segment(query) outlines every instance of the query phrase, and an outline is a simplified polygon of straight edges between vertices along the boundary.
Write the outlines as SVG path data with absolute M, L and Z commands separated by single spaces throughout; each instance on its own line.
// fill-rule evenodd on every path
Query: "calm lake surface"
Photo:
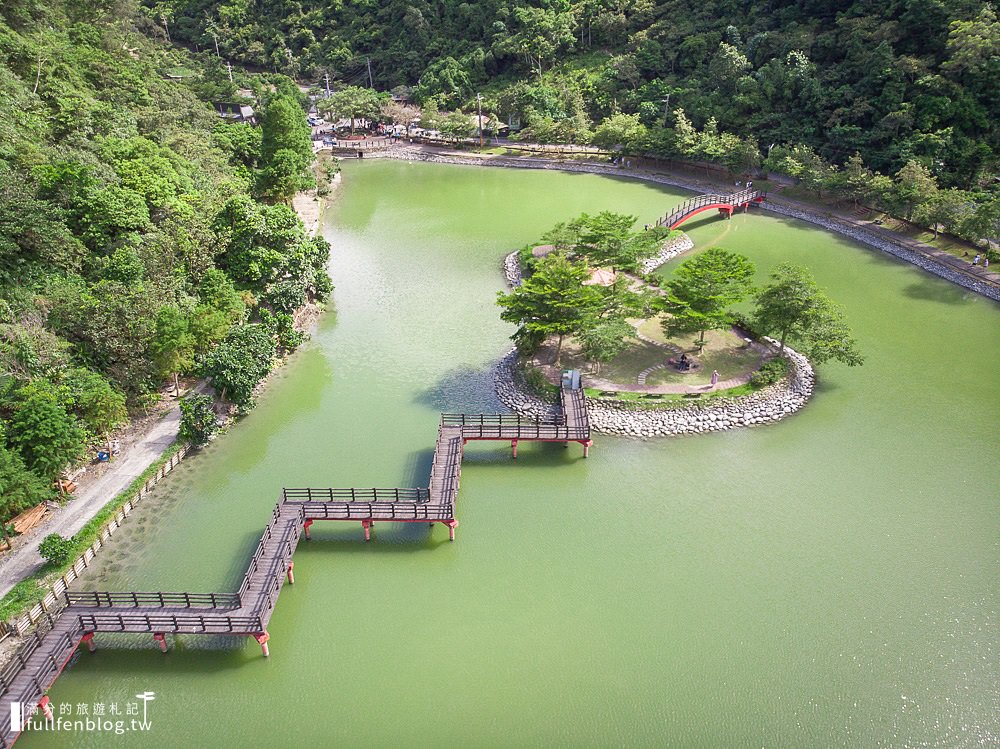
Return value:
M 123 705 L 148 690 L 150 730 L 140 736 L 82 732 L 23 736 L 23 746 L 661 747 L 987 746 L 1000 742 L 1000 491 L 997 438 L 1000 306 L 817 228 L 754 212 L 725 221 L 711 218 L 686 226 L 700 251 L 715 244 L 751 256 L 762 276 L 784 259 L 805 264 L 846 311 L 868 361 L 862 369 L 822 365 L 816 394 L 804 411 L 777 425 L 713 435 L 645 442 L 600 436 L 586 461 L 579 446 L 523 445 L 515 463 L 504 444 L 469 444 L 463 473 L 457 542 L 448 543 L 446 528 L 380 525 L 370 545 L 356 525 L 317 523 L 295 556 L 296 585 L 284 589 L 270 626 L 270 659 L 253 642 L 180 638 L 166 657 L 147 639 L 98 638 L 99 652 L 82 654 L 51 691 L 55 703 Z M 336 304 L 312 339 L 278 374 L 245 422 L 183 465 L 131 519 L 84 581 L 92 589 L 234 591 L 282 486 L 425 486 L 440 411 L 497 410 L 488 368 L 508 350 L 511 328 L 497 319 L 502 256 L 582 211 L 620 210 L 649 223 L 683 198 L 681 191 L 592 175 L 389 162 L 349 163 L 323 230 L 331 242 Z

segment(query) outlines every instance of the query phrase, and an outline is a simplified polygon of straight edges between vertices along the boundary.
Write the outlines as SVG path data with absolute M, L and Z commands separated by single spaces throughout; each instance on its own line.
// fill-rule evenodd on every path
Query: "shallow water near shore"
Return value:
M 579 446 L 521 445 L 516 463 L 502 444 L 470 444 L 462 477 L 457 542 L 448 543 L 446 529 L 380 524 L 370 545 L 354 524 L 317 524 L 295 556 L 296 585 L 284 588 L 269 628 L 271 657 L 264 660 L 256 643 L 182 637 L 165 657 L 145 638 L 98 637 L 99 652 L 81 654 L 50 692 L 55 703 L 122 705 L 154 690 L 143 735 L 72 731 L 22 736 L 22 746 L 449 746 L 980 746 L 1000 742 L 999 592 L 1000 502 L 995 472 L 1000 404 L 992 394 L 1000 364 L 1000 306 L 813 226 L 752 211 L 728 221 L 707 218 L 685 226 L 699 251 L 716 244 L 752 257 L 762 277 L 784 259 L 803 263 L 845 308 L 867 360 L 864 367 L 819 366 L 817 392 L 804 410 L 777 425 L 688 438 L 639 441 L 600 436 L 586 461 Z M 682 191 L 583 174 L 367 161 L 349 164 L 325 220 L 337 303 L 306 346 L 275 376 L 252 415 L 203 452 L 186 460 L 133 516 L 83 580 L 96 590 L 235 590 L 281 486 L 409 486 L 426 484 L 439 411 L 498 411 L 488 369 L 510 346 L 494 305 L 503 255 L 583 211 L 616 210 L 650 223 L 683 198 Z

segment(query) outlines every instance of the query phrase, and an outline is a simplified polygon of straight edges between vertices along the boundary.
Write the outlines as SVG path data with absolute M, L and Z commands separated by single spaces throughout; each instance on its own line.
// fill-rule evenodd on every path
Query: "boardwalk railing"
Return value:
M 188 608 L 197 607 L 226 608 L 239 608 L 241 604 L 239 595 L 234 593 L 147 592 L 114 592 L 84 591 L 80 592 L 66 591 L 67 605 L 91 607 L 145 607 L 174 608 L 179 607 Z
M 260 570 L 262 561 L 267 557 L 273 546 L 276 538 L 278 544 L 289 544 L 293 533 L 296 539 L 305 516 L 300 508 L 293 524 L 288 518 L 279 530 L 277 526 L 282 523 L 282 504 L 279 503 L 272 511 L 272 518 L 265 530 L 256 548 L 237 594 L 244 606 L 250 602 L 245 599 L 254 579 Z
M 258 640 L 266 656 L 269 634 L 265 630 L 285 581 L 293 582 L 293 556 L 303 531 L 315 520 L 360 520 L 367 541 L 374 521 L 444 523 L 455 540 L 455 502 L 459 488 L 465 439 L 510 440 L 515 457 L 518 440 L 576 441 L 583 444 L 585 457 L 591 444 L 584 391 L 562 389 L 563 414 L 539 422 L 509 415 L 444 414 L 441 419 L 427 488 L 284 489 L 259 540 L 237 593 L 67 591 L 70 580 L 63 579 L 60 592 L 49 595 L 33 621 L 38 627 L 0 672 L 0 694 L 5 712 L 0 715 L 0 747 L 7 748 L 21 730 L 6 718 L 16 717 L 12 703 L 34 704 L 51 686 L 81 640 L 92 644 L 92 633 L 152 633 L 166 650 L 165 634 L 248 635 Z M 90 550 L 80 563 L 85 567 L 94 552 Z
M 33 704 L 43 695 L 77 646 L 77 642 L 70 632 L 51 633 L 54 620 L 46 619 L 27 637 L 12 658 L 0 672 L 0 689 L 5 701 L 17 701 L 28 705 Z M 36 663 L 30 678 L 26 680 L 18 678 L 27 667 L 29 659 L 38 651 L 45 652 L 41 663 Z M 0 736 L 13 726 L 1 725 Z M 21 686 L 17 688 L 15 680 L 21 681 Z
M 442 428 L 449 427 L 460 427 L 462 439 L 525 439 L 548 440 L 575 439 L 577 435 L 571 434 L 572 428 L 568 426 L 566 414 L 539 421 L 521 417 L 516 415 L 442 414 L 441 421 Z
M 101 531 L 98 539 L 79 556 L 70 568 L 62 577 L 55 581 L 40 603 L 35 605 L 26 613 L 12 623 L 11 629 L 19 635 L 23 635 L 44 618 L 58 612 L 63 606 L 63 595 L 71 583 L 75 580 L 88 568 L 90 563 L 109 540 L 115 531 L 121 527 L 131 512 L 159 481 L 174 469 L 184 458 L 188 451 L 188 447 L 183 447 L 157 471 L 156 475 L 148 479 L 136 495 L 129 499 Z
M 419 502 L 347 502 L 313 503 L 306 510 L 305 515 L 308 520 L 361 520 L 366 519 L 407 521 L 412 520 L 438 520 L 451 518 L 451 508 L 424 500 Z
M 288 503 L 295 502 L 321 503 L 326 502 L 426 502 L 429 498 L 428 490 L 424 488 L 287 488 L 282 490 L 283 500 Z M 305 508 L 307 516 L 314 508 Z
M 243 634 L 261 632 L 264 628 L 259 616 L 231 616 L 184 614 L 108 614 L 79 614 L 79 623 L 82 630 L 92 632 L 140 633 L 172 632 L 187 634 Z
M 518 427 L 555 426 L 566 426 L 566 415 L 551 416 L 541 419 L 530 419 L 514 414 L 471 414 L 445 413 L 441 416 L 441 426 L 479 427 L 484 426 Z
M 12 658 L 0 672 L 0 691 L 6 692 L 19 672 L 23 669 L 32 655 L 43 643 L 46 635 L 52 626 L 52 622 L 46 622 L 38 627 L 32 634 L 25 639 Z

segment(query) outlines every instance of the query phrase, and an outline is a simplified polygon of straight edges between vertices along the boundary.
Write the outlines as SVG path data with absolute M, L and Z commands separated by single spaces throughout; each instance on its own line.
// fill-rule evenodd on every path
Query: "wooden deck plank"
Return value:
M 119 593 L 67 594 L 67 606 L 52 615 L 52 626 L 42 634 L 29 636 L 21 649 L 32 651 L 8 665 L 0 674 L 0 749 L 10 746 L 18 735 L 10 729 L 11 702 L 34 705 L 56 679 L 86 633 L 161 633 L 200 635 L 258 634 L 265 630 L 285 581 L 285 577 L 306 520 L 453 522 L 465 445 L 466 440 L 523 440 L 590 441 L 590 429 L 583 392 L 563 390 L 560 395 L 563 412 L 557 423 L 537 423 L 516 417 L 445 415 L 438 431 L 427 488 L 352 489 L 284 489 L 262 534 L 237 595 L 218 593 L 219 602 L 211 601 L 212 594 L 162 593 Z M 175 605 L 182 596 L 189 596 L 188 605 Z

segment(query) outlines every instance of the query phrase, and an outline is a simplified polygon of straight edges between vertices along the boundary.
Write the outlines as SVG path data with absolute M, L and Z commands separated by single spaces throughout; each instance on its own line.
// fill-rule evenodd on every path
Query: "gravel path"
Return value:
M 44 562 L 38 553 L 38 547 L 45 536 L 55 532 L 67 537 L 76 533 L 108 502 L 125 489 L 176 440 L 180 419 L 180 407 L 176 405 L 155 423 L 149 431 L 116 459 L 112 467 L 91 485 L 81 487 L 65 505 L 54 511 L 51 517 L 32 529 L 28 535 L 28 542 L 0 556 L 0 596 L 5 595 L 21 580 L 41 568 Z

